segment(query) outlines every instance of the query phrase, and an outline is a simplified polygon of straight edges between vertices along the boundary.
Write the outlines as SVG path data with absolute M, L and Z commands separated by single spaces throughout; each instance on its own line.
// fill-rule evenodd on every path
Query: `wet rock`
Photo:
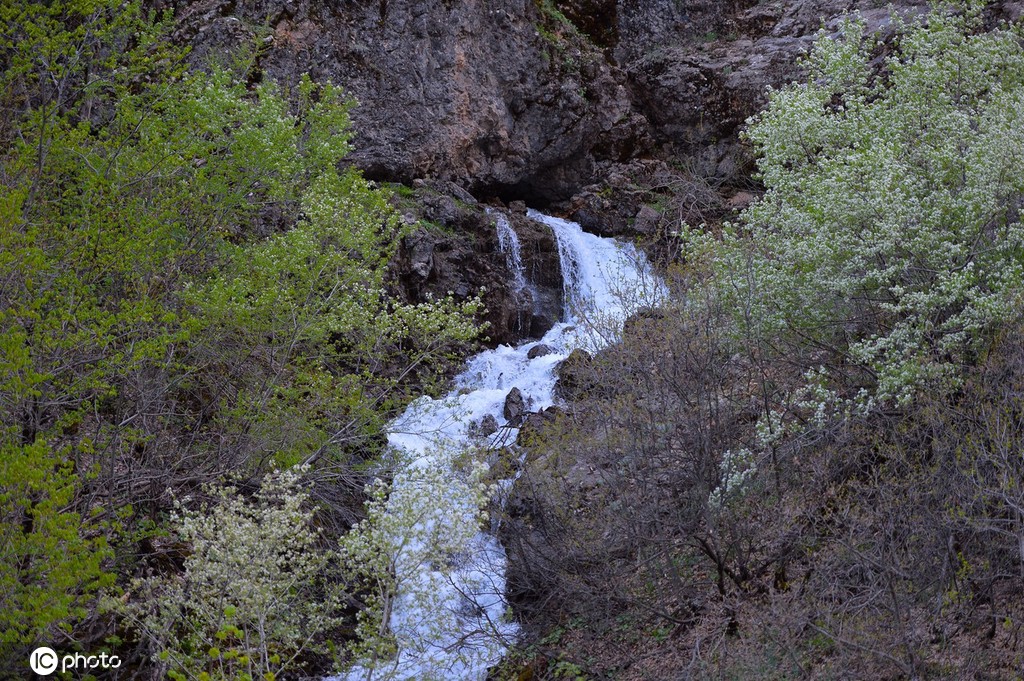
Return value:
M 503 414 L 509 425 L 513 427 L 517 427 L 523 422 L 526 411 L 526 406 L 525 399 L 518 387 L 514 387 L 507 395 L 504 403 Z
M 483 437 L 487 437 L 495 433 L 499 428 L 497 420 L 492 414 L 486 414 L 481 420 L 477 429 L 477 432 Z
M 539 338 L 558 321 L 562 306 L 562 286 L 557 245 L 549 228 L 522 215 L 508 215 L 520 240 L 524 270 L 530 286 L 519 291 L 505 255 L 500 249 L 493 214 L 488 214 L 482 204 L 466 202 L 454 196 L 438 194 L 438 189 L 454 189 L 451 184 L 425 180 L 414 183 L 413 191 L 404 191 L 393 200 L 407 224 L 423 224 L 404 239 L 391 267 L 396 286 L 405 300 L 416 303 L 442 298 L 452 291 L 457 299 L 467 299 L 484 289 L 486 333 L 490 345 L 513 344 L 527 338 Z
M 525 277 L 529 285 L 531 304 L 528 337 L 539 338 L 561 320 L 563 305 L 563 285 L 560 258 L 556 239 L 548 226 L 516 213 L 511 213 L 509 217 L 512 225 L 519 237 L 522 247 L 522 259 Z
M 527 353 L 527 358 L 531 360 L 551 354 L 554 351 L 551 347 L 542 343 L 531 348 Z

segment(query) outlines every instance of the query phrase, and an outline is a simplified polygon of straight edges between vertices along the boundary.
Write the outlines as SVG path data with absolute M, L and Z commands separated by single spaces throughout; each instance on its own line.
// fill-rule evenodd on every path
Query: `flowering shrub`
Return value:
M 863 409 L 880 402 L 906 403 L 924 386 L 947 388 L 958 383 L 958 367 L 982 353 L 986 336 L 1018 307 L 1024 243 L 1019 211 L 1024 193 L 1024 175 L 1018 171 L 1024 155 L 1024 50 L 1019 26 L 981 33 L 980 3 L 970 3 L 956 11 L 935 11 L 922 21 L 899 25 L 899 36 L 881 74 L 875 74 L 870 62 L 881 46 L 857 17 L 846 20 L 837 35 L 821 34 L 807 60 L 808 81 L 771 92 L 769 108 L 751 120 L 748 135 L 759 156 L 759 170 L 768 193 L 743 213 L 741 224 L 727 226 L 724 247 L 716 252 L 719 288 L 735 310 L 740 333 L 766 340 L 770 344 L 821 348 L 831 357 L 818 374 L 834 382 L 863 371 L 869 378 L 855 402 Z
M 272 679 L 294 665 L 296 657 L 314 643 L 315 638 L 340 621 L 341 600 L 323 580 L 331 553 L 317 548 L 317 533 L 311 525 L 312 511 L 307 502 L 310 493 L 301 488 L 301 469 L 269 474 L 253 499 L 247 499 L 231 486 L 208 486 L 215 503 L 187 510 L 178 502 L 171 523 L 178 536 L 192 547 L 182 573 L 136 581 L 131 599 L 121 609 L 146 634 L 157 657 L 171 678 L 242 679 Z
M 378 679 L 413 678 L 428 680 L 452 678 L 453 671 L 433 664 L 437 648 L 448 651 L 438 662 L 451 664 L 450 648 L 459 650 L 460 661 L 479 665 L 500 655 L 503 645 L 501 622 L 486 622 L 476 631 L 467 631 L 461 607 L 479 608 L 471 593 L 494 586 L 477 565 L 488 557 L 469 553 L 481 550 L 473 541 L 488 517 L 485 508 L 495 489 L 482 482 L 487 467 L 476 464 L 467 477 L 446 465 L 407 465 L 390 486 L 378 480 L 368 489 L 367 517 L 342 538 L 340 549 L 341 563 L 350 592 L 360 594 L 361 604 L 356 630 L 357 639 L 350 644 L 348 653 L 356 664 L 344 678 Z M 443 462 L 447 454 L 436 453 Z
M 107 598 L 105 603 L 144 635 L 155 659 L 172 679 L 273 679 L 296 668 L 300 654 L 329 647 L 359 667 L 356 673 L 375 678 L 405 678 L 407 664 L 426 674 L 419 658 L 402 662 L 396 655 L 400 650 L 426 653 L 439 641 L 452 644 L 460 625 L 459 588 L 478 589 L 484 579 L 466 553 L 487 517 L 484 507 L 494 490 L 480 480 L 486 469 L 477 465 L 467 476 L 442 468 L 409 466 L 393 486 L 378 480 L 368 489 L 367 516 L 342 537 L 337 551 L 320 547 L 301 467 L 268 475 L 251 500 L 229 485 L 206 487 L 214 502 L 187 509 L 187 500 L 176 503 L 170 529 L 191 548 L 182 572 L 134 581 L 126 599 Z M 464 654 L 492 660 L 501 646 L 500 623 L 468 635 L 474 643 Z M 358 607 L 353 638 L 338 645 L 326 643 L 332 628 L 352 625 L 344 610 L 353 604 Z M 392 613 L 403 608 L 426 617 L 402 620 L 395 631 Z

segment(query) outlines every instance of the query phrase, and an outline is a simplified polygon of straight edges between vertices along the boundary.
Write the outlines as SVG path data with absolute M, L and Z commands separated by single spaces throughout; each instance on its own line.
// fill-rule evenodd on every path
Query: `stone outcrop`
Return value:
M 524 323 L 522 337 L 539 338 L 561 320 L 563 309 L 563 285 L 559 253 L 556 239 L 548 226 L 528 218 L 524 212 L 513 211 L 510 217 L 511 224 L 519 236 L 524 273 L 528 286 L 525 294 L 528 298 L 524 308 L 529 314 Z
M 498 431 L 499 427 L 497 420 L 492 414 L 486 414 L 480 421 L 478 428 L 479 435 L 483 437 L 488 437 Z
M 482 320 L 489 325 L 485 332 L 489 345 L 512 344 L 524 339 L 538 338 L 559 321 L 563 305 L 561 272 L 557 244 L 550 228 L 527 217 L 525 211 L 486 207 L 452 182 L 417 181 L 413 190 L 406 189 L 396 195 L 393 202 L 408 223 L 421 226 L 404 239 L 392 266 L 394 286 L 409 302 L 419 302 L 452 294 L 460 301 L 480 293 L 487 309 Z M 518 235 L 527 286 L 525 291 L 517 291 L 505 255 L 500 252 L 494 213 L 487 210 L 502 211 Z
M 713 0 L 690 0 L 681 3 L 668 0 L 622 2 L 630 11 L 620 13 L 620 43 L 616 53 L 627 75 L 634 108 L 648 119 L 654 139 L 664 157 L 687 158 L 690 173 L 717 183 L 739 184 L 752 172 L 750 153 L 739 144 L 737 135 L 746 120 L 767 104 L 767 86 L 778 87 L 802 75 L 797 59 L 809 49 L 819 30 L 834 32 L 843 13 L 861 10 L 870 31 L 886 32 L 890 12 L 870 0 L 858 0 L 849 3 L 832 0 L 778 0 L 762 3 L 742 2 L 724 7 Z M 905 0 L 897 4 L 897 11 L 907 16 L 927 9 L 927 1 Z
M 260 72 L 287 84 L 306 71 L 314 78 L 343 84 L 360 105 L 352 112 L 356 134 L 352 159 L 370 178 L 410 183 L 417 178 L 452 180 L 475 194 L 527 199 L 535 205 L 567 199 L 593 176 L 595 162 L 617 147 L 611 130 L 630 114 L 630 96 L 601 51 L 546 4 L 525 0 L 492 0 L 488 2 L 432 2 L 428 0 L 309 0 L 236 2 L 232 0 L 152 0 L 152 6 L 176 6 L 181 39 L 192 43 L 198 60 L 261 40 Z
M 531 348 L 527 353 L 527 358 L 531 360 L 551 354 L 553 351 L 551 347 L 545 344 L 541 343 Z

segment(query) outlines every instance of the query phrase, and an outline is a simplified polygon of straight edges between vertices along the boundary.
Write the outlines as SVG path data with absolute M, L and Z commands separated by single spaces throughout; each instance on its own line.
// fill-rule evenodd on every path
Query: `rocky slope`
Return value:
M 452 181 L 478 197 L 492 195 L 542 206 L 566 201 L 585 188 L 640 160 L 658 158 L 686 168 L 686 174 L 729 185 L 745 184 L 751 167 L 735 136 L 744 120 L 764 104 L 766 86 L 782 84 L 799 74 L 796 61 L 822 26 L 828 31 L 845 11 L 862 11 L 873 29 L 886 30 L 888 10 L 874 0 L 786 0 L 715 2 L 703 0 L 503 0 L 437 3 L 424 0 L 254 0 L 151 0 L 152 7 L 175 9 L 180 38 L 191 43 L 198 58 L 246 44 L 262 44 L 258 67 L 269 76 L 291 83 L 301 72 L 343 84 L 360 103 L 353 117 L 357 134 L 354 160 L 371 178 L 408 184 L 418 177 Z M 992 20 L 1020 16 L 1019 1 L 992 3 Z M 928 6 L 923 0 L 902 0 L 895 5 L 900 12 L 919 12 Z
M 290 83 L 301 73 L 343 84 L 361 104 L 355 113 L 356 151 L 353 160 L 372 178 L 409 183 L 418 177 L 451 180 L 475 194 L 492 194 L 539 203 L 568 198 L 593 173 L 596 160 L 616 151 L 608 135 L 630 114 L 630 97 L 612 65 L 572 27 L 528 0 L 493 0 L 485 2 L 428 2 L 424 0 L 336 1 L 304 0 L 237 3 L 232 0 L 205 0 L 176 3 L 182 39 L 192 42 L 198 56 L 256 39 L 266 46 L 259 63 L 265 74 Z

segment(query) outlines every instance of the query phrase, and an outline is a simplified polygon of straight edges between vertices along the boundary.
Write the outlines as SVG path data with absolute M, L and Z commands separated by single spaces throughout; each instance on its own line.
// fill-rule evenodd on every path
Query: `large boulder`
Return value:
M 543 343 L 539 343 L 530 349 L 527 353 L 527 358 L 531 360 L 537 358 L 546 356 L 554 352 L 551 347 Z
M 555 372 L 557 379 L 555 387 L 555 394 L 562 399 L 571 402 L 581 399 L 595 387 L 596 373 L 593 365 L 595 360 L 589 353 L 581 349 L 574 349 L 565 360 L 556 365 Z
M 498 431 L 499 427 L 497 420 L 492 414 L 486 414 L 481 420 L 477 430 L 482 437 L 488 437 Z
M 513 387 L 506 397 L 503 408 L 503 414 L 509 425 L 513 427 L 518 427 L 523 421 L 525 417 L 527 408 L 525 399 L 519 388 Z
M 558 246 L 554 235 L 548 226 L 529 218 L 522 214 L 511 213 L 509 217 L 512 225 L 519 236 L 522 248 L 521 254 L 531 307 L 528 332 L 526 335 L 533 338 L 539 338 L 561 320 L 563 309 L 563 281 Z

